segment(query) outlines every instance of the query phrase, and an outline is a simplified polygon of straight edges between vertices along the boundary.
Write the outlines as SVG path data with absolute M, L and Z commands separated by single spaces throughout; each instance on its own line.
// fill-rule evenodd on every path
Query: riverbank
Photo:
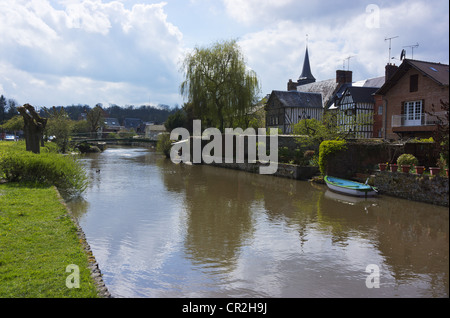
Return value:
M 424 176 L 413 174 L 407 174 L 398 172 L 392 173 L 388 171 L 381 172 L 379 171 L 372 174 L 363 174 L 363 177 L 348 178 L 360 182 L 364 182 L 369 178 L 374 186 L 378 189 L 380 194 L 409 200 L 419 202 L 448 207 L 449 205 L 448 193 L 449 189 L 449 181 L 448 177 L 436 177 Z M 290 164 L 278 163 L 278 169 L 276 173 L 271 175 L 272 176 L 300 180 L 308 180 L 316 183 L 325 184 L 318 168 L 316 167 L 306 167 Z M 211 163 L 212 166 L 229 169 L 245 171 L 251 173 L 258 173 L 259 167 L 263 165 L 259 163 L 219 163 Z
M 110 297 L 101 279 L 101 273 L 80 228 L 70 214 L 56 188 L 52 186 L 30 185 L 15 183 L 0 184 L 0 298 L 87 298 Z M 75 269 L 79 269 L 79 286 L 75 285 L 77 273 Z

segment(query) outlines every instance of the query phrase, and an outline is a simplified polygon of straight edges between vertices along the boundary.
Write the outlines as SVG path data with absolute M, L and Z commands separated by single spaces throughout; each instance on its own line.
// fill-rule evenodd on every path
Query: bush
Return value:
M 77 194 L 83 192 L 86 188 L 88 184 L 88 178 L 85 171 L 73 156 L 66 156 L 52 152 L 47 152 L 39 154 L 35 154 L 21 149 L 16 146 L 12 147 L 3 147 L 0 156 L 0 177 L 12 182 L 28 182 L 49 185 L 53 185 L 64 192 L 69 195 Z
M 170 134 L 159 134 L 157 140 L 158 138 L 156 147 L 157 151 L 162 153 L 167 157 L 165 158 L 170 158 L 170 153 L 172 145 L 172 141 L 170 139 Z
M 330 158 L 338 152 L 347 148 L 346 145 L 346 141 L 344 140 L 328 140 L 322 142 L 319 147 L 319 162 L 318 162 L 321 173 L 324 175 L 326 174 L 326 170 L 329 158 Z
M 398 157 L 397 162 L 398 166 L 405 165 L 409 165 L 414 166 L 418 165 L 418 160 L 414 155 L 410 154 L 403 154 Z

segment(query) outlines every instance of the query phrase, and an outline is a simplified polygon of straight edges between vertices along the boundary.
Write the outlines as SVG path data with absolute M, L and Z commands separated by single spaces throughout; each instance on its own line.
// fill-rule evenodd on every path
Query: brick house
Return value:
M 449 65 L 438 63 L 428 62 L 409 59 L 404 59 L 401 65 L 397 67 L 394 65 L 388 64 L 386 68 L 386 79 L 385 83 L 375 94 L 374 137 L 381 137 L 385 139 L 392 140 L 411 138 L 430 138 L 436 129 L 436 116 L 443 115 L 438 112 L 430 114 L 432 111 L 432 105 L 439 109 L 440 101 L 449 101 Z

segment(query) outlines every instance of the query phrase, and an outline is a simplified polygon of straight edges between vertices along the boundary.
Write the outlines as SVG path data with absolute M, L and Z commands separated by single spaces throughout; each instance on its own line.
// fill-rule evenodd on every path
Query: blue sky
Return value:
M 345 58 L 352 56 L 349 65 L 355 81 L 384 75 L 384 67 L 389 59 L 387 37 L 399 36 L 392 40 L 392 62 L 398 64 L 401 50 L 406 49 L 408 58 L 412 58 L 409 45 L 420 44 L 414 51 L 414 59 L 449 63 L 449 3 L 445 0 L 350 1 L 346 0 L 320 1 L 288 0 L 177 0 L 155 1 L 133 0 L 31 0 L 1 0 L 0 8 L 0 94 L 13 98 L 20 104 L 28 103 L 39 106 L 82 104 L 96 105 L 96 103 L 126 105 L 158 104 L 181 105 L 184 101 L 178 90 L 183 77 L 179 64 L 186 53 L 195 46 L 205 46 L 220 40 L 236 39 L 246 58 L 247 63 L 258 75 L 261 85 L 261 97 L 273 90 L 285 90 L 288 79 L 296 80 L 301 72 L 305 50 L 307 33 L 312 72 L 318 81 L 333 78 L 337 69 L 343 69 Z

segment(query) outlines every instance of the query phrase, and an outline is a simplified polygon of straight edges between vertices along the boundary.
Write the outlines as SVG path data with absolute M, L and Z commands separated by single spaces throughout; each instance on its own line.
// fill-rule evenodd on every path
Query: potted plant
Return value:
M 415 166 L 416 173 L 422 175 L 424 173 L 425 169 L 425 167 L 423 166 Z
M 429 170 L 430 168 L 430 173 L 432 176 L 436 176 L 439 175 L 440 171 L 440 168 L 438 167 L 430 167 Z
M 378 164 L 380 171 L 385 171 L 388 164 L 386 163 L 380 163 Z
M 403 154 L 398 157 L 397 162 L 398 166 L 401 166 L 404 173 L 409 173 L 411 166 L 414 166 L 418 164 L 418 160 L 414 155 L 410 154 Z
M 404 173 L 409 173 L 411 166 L 409 165 L 401 165 L 402 171 Z
M 396 172 L 398 168 L 398 165 L 396 164 L 390 164 L 390 167 L 392 172 Z

